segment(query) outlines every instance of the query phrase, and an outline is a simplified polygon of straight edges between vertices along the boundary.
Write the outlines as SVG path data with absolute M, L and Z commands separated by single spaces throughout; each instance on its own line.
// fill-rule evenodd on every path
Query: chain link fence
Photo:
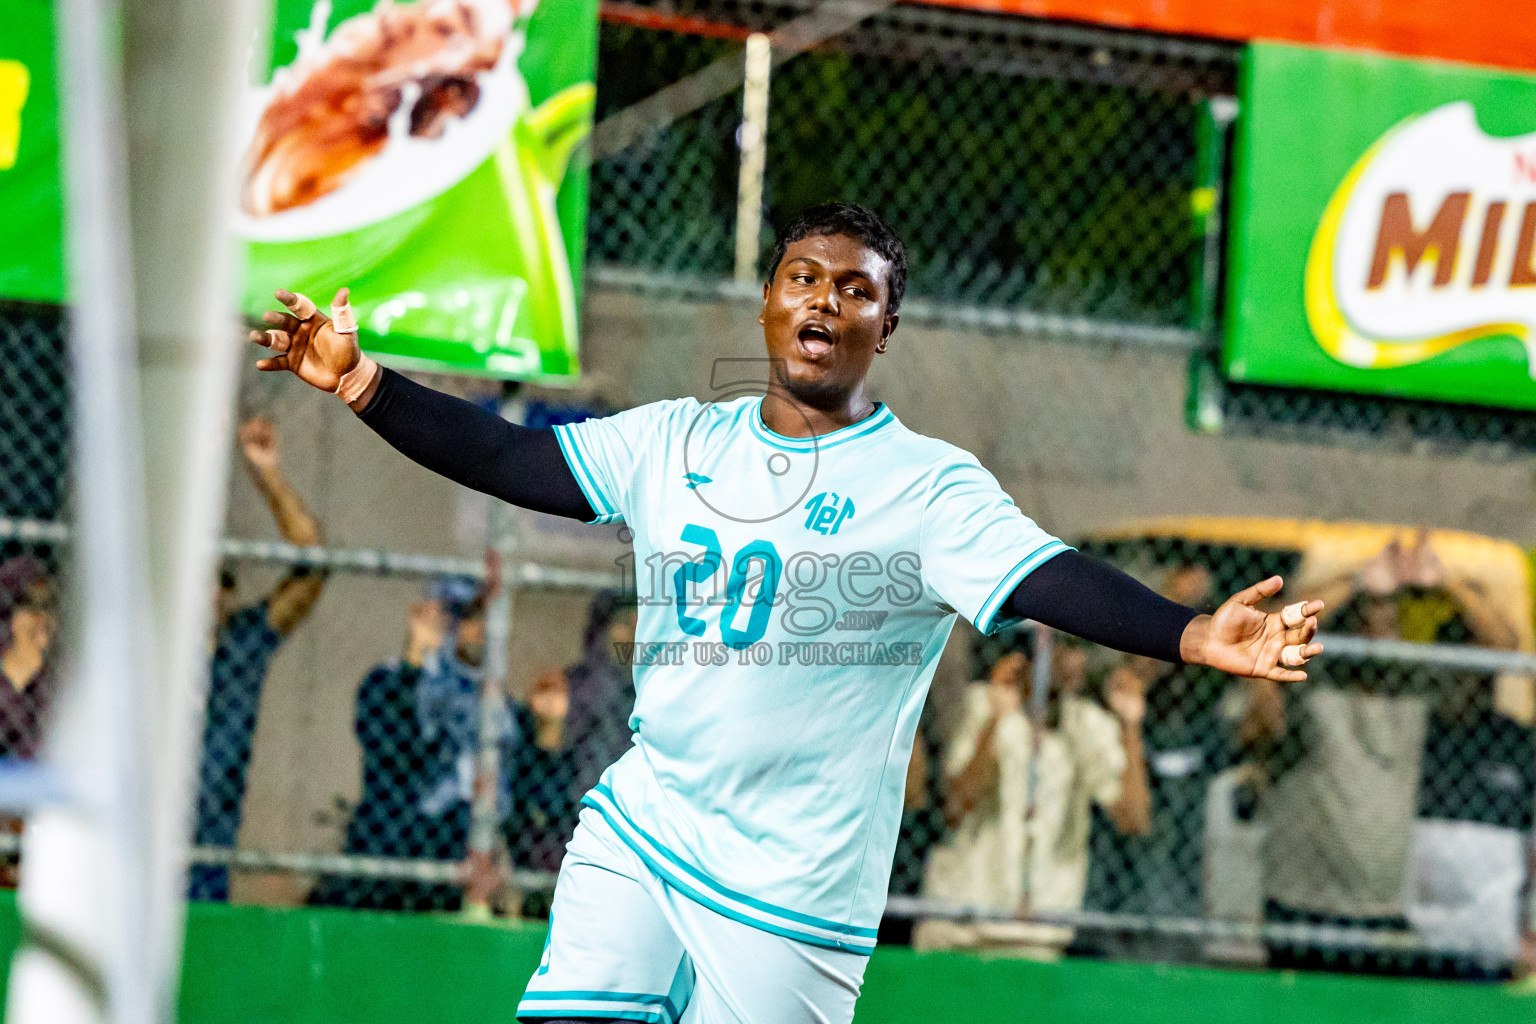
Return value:
M 1119 564 L 1177 600 L 1212 611 L 1219 598 L 1276 573 L 1301 582 L 1295 595 L 1325 593 L 1337 610 L 1325 621 L 1327 657 L 1310 669 L 1308 682 L 1284 687 L 1131 658 L 1031 627 L 973 645 L 973 676 L 955 725 L 945 730 L 931 705 L 909 782 L 908 811 L 893 885 L 892 912 L 915 920 L 914 944 L 1039 956 L 1063 953 L 1195 963 L 1229 963 L 1479 980 L 1504 979 L 1522 970 L 1536 918 L 1531 817 L 1536 809 L 1536 741 L 1530 710 L 1536 660 L 1530 653 L 1529 597 L 1502 600 L 1499 572 L 1441 565 L 1429 552 L 1453 548 L 1450 538 L 1376 540 L 1322 576 L 1309 572 L 1305 548 L 1270 542 L 1212 543 L 1171 529 L 1117 539 L 1088 538 L 1081 549 Z M 1516 551 L 1505 566 L 1526 593 L 1530 585 Z
M 936 686 L 915 747 L 884 939 L 1033 956 L 1070 954 L 1499 978 L 1515 970 L 1536 917 L 1530 878 L 1536 786 L 1530 581 L 1526 567 L 1432 558 L 1409 537 L 1359 546 L 1326 582 L 1339 588 L 1328 665 L 1285 692 L 1195 669 L 1147 664 L 1027 626 L 992 639 L 961 633 L 951 646 L 958 685 Z M 191 851 L 193 899 L 227 899 L 240 876 L 289 878 L 280 898 L 257 888 L 235 897 L 367 909 L 543 914 L 580 797 L 629 743 L 630 676 L 619 651 L 634 640 L 634 609 L 592 557 L 563 562 L 550 533 L 520 545 L 505 521 L 490 530 L 500 561 L 324 545 L 298 534 L 283 543 L 228 539 Z M 886 214 L 912 249 L 907 317 L 1047 337 L 1200 349 L 1211 339 L 1219 273 L 1221 187 L 1238 53 L 1221 45 L 902 5 L 883 7 L 849 30 L 775 67 L 770 82 L 763 221 L 779 227 L 812 202 L 863 201 Z M 719 94 L 592 164 L 588 285 L 694 296 L 733 295 L 742 89 Z M 43 637 L 38 664 L 53 665 L 57 626 L 50 583 L 62 544 L 68 376 L 58 309 L 0 305 L 0 605 L 5 620 L 0 745 L 10 756 L 32 756 L 48 690 L 10 675 L 24 633 Z M 259 731 L 293 726 L 263 719 L 263 687 L 279 649 L 306 636 L 303 621 L 324 587 L 366 612 L 375 643 L 315 684 L 345 694 L 315 765 L 346 779 L 303 840 L 250 840 L 250 772 Z M 1232 389 L 1210 375 L 1209 352 L 1195 352 L 1190 420 L 1205 429 L 1405 447 L 1447 440 L 1457 455 L 1524 456 L 1530 447 L 1512 420 L 1328 396 Z M 599 59 L 599 121 L 742 50 L 748 33 L 780 29 L 813 9 L 808 3 L 604 4 Z M 1305 578 L 1315 552 L 1305 544 L 1161 531 L 1084 537 L 1082 545 L 1186 603 L 1204 606 L 1271 574 Z M 558 628 L 576 656 L 507 665 L 508 638 Z M 272 585 L 240 587 L 248 569 Z M 322 770 L 296 763 L 289 780 Z
M 769 88 L 764 223 L 778 227 L 819 201 L 857 201 L 882 211 L 910 247 L 908 315 L 964 316 L 1069 329 L 1090 320 L 1099 334 L 1116 330 L 1185 343 L 1205 326 L 1206 238 L 1224 145 L 1223 125 L 1211 115 L 1211 100 L 1231 93 L 1237 68 L 1235 48 L 903 5 L 889 7 L 775 68 Z M 593 165 L 589 252 L 596 280 L 663 289 L 706 287 L 731 275 L 742 97 L 740 88 L 652 131 Z M 598 120 L 741 49 L 748 32 L 781 29 L 815 5 L 713 3 L 670 5 L 605 4 L 599 61 Z M 766 257 L 773 232 L 764 231 L 759 246 Z

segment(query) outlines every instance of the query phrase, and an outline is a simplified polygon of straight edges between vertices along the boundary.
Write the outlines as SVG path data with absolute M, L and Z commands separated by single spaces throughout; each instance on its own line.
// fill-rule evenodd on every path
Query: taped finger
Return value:
M 1282 648 L 1280 661 L 1283 665 L 1293 668 L 1306 664 L 1307 660 L 1303 647 L 1299 644 L 1291 644 Z
M 332 315 L 332 329 L 339 333 L 357 333 L 358 325 L 348 297 L 344 295 L 338 295 L 338 301 L 333 302 L 331 309 Z
M 291 337 L 286 331 L 273 329 L 265 332 L 266 339 L 261 343 L 278 353 L 286 353 L 291 345 Z
M 297 293 L 279 293 L 278 297 L 294 316 L 301 321 L 308 320 L 318 311 L 314 302 L 305 295 Z M 289 294 L 291 298 L 283 298 L 283 294 Z
M 1304 612 L 1305 602 L 1298 602 L 1284 608 L 1281 613 L 1282 624 L 1288 628 L 1294 628 L 1302 625 L 1306 618 Z

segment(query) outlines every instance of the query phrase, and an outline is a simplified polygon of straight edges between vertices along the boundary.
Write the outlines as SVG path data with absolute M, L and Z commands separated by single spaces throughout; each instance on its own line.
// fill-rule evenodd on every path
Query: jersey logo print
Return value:
M 844 521 L 853 517 L 856 512 L 852 498 L 840 499 L 836 492 L 823 492 L 813 497 L 804 507 L 809 511 L 804 528 L 826 535 L 835 535 Z
M 689 489 L 697 489 L 699 485 L 712 482 L 712 478 L 698 473 L 690 472 L 685 474 L 685 479 L 689 482 L 685 485 Z

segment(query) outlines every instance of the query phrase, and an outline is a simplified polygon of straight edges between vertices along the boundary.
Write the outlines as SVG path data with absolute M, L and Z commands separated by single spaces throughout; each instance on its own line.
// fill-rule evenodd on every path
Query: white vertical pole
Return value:
M 186 846 L 212 605 L 212 571 L 221 520 L 239 331 L 234 309 L 234 247 L 227 228 L 234 187 L 236 110 L 259 0 L 125 0 L 59 0 L 74 383 L 74 463 L 77 528 L 72 658 L 47 752 L 75 794 L 71 803 L 35 814 L 25 837 L 21 906 L 31 942 L 14 961 L 7 1012 L 12 1024 L 153 1024 L 172 1018 L 180 953 Z
M 71 802 L 32 814 L 24 837 L 20 905 L 27 942 L 13 961 L 6 1015 L 15 1024 L 152 1023 L 157 1004 L 144 947 L 136 941 L 148 916 L 145 861 L 149 853 L 148 775 L 139 740 L 152 666 L 139 427 L 123 102 L 114 28 L 119 19 L 115 4 L 101 0 L 61 0 L 58 6 L 69 288 L 73 301 L 68 325 L 72 352 L 75 534 L 70 612 L 70 657 L 45 754 L 63 777 Z
M 734 277 L 739 284 L 752 285 L 757 284 L 757 267 L 760 245 L 762 202 L 766 155 L 771 53 L 770 38 L 764 33 L 755 33 L 747 38 L 742 126 L 740 133 L 740 155 Z
M 245 347 L 237 311 L 238 246 L 231 231 L 247 66 L 265 59 L 267 0 L 124 0 L 130 190 L 151 600 L 157 614 L 153 639 L 157 655 L 150 706 L 154 715 L 147 753 L 153 772 L 153 858 L 147 879 L 151 900 L 145 935 L 153 957 L 162 1019 L 171 1019 L 180 962 L 190 824 L 208 670 L 217 546 L 223 523 L 238 362 Z

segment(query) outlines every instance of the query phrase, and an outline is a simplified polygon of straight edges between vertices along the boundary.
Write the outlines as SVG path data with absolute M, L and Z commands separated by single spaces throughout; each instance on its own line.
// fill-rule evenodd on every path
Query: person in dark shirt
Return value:
M 1199 666 L 1171 666 L 1146 659 L 1127 659 L 1106 684 L 1146 692 L 1144 735 L 1151 805 L 1150 829 L 1146 835 L 1117 829 L 1101 812 L 1094 816 L 1090 883 L 1085 905 L 1089 910 L 1182 919 L 1203 917 L 1203 859 L 1206 799 L 1212 779 L 1235 762 L 1236 748 L 1218 710 L 1231 677 Z M 1201 941 L 1146 933 L 1129 933 L 1083 941 L 1097 952 L 1159 960 L 1194 961 L 1201 957 Z M 1172 569 L 1160 591 L 1173 601 L 1203 609 L 1209 605 L 1212 588 L 1209 570 L 1195 564 Z
M 53 640 L 57 631 L 56 591 L 46 566 L 34 556 L 22 555 L 0 562 L 0 676 L 0 758 L 33 760 L 40 750 L 55 692 L 56 679 L 52 662 Z M 0 858 L 0 887 L 14 888 L 18 881 L 18 857 L 13 853 Z M 0 816 L 0 834 L 20 836 L 25 821 L 19 816 Z
M 569 710 L 565 730 L 574 764 L 573 788 L 578 798 L 596 785 L 603 772 L 630 748 L 633 735 L 628 722 L 635 698 L 631 667 L 615 657 L 615 647 L 634 644 L 636 615 L 635 598 L 610 589 L 597 592 L 590 603 L 584 635 L 582 660 L 564 669 L 569 699 Z
M 1270 781 L 1260 801 L 1259 816 L 1268 825 L 1264 849 L 1265 918 L 1268 922 L 1394 932 L 1407 931 L 1412 840 L 1431 727 L 1432 709 L 1450 692 L 1458 673 L 1381 658 L 1323 662 L 1305 683 L 1284 690 L 1258 680 L 1247 684 L 1247 711 L 1238 734 L 1263 761 Z M 1328 601 L 1330 628 L 1383 641 L 1403 642 L 1406 610 L 1434 596 L 1447 609 L 1444 624 L 1424 639 L 1509 650 L 1517 647 L 1518 633 L 1505 608 L 1475 578 L 1442 562 L 1429 531 L 1420 530 L 1410 543 L 1396 536 L 1375 554 L 1315 586 Z M 1270 967 L 1395 974 L 1419 971 L 1414 957 L 1392 949 L 1360 948 L 1318 932 L 1309 939 L 1275 936 L 1266 940 Z
M 53 640 L 57 631 L 56 591 L 46 566 L 34 556 L 23 555 L 0 562 L 0 673 L 5 677 L 0 683 L 0 757 L 34 759 L 41 743 L 55 688 L 51 657 Z
M 194 832 L 194 845 L 230 848 L 236 846 L 263 682 L 270 664 L 283 639 L 293 631 L 316 603 L 324 586 L 325 572 L 295 566 L 262 601 L 242 608 L 236 608 L 237 577 L 228 564 L 220 572 L 213 651 L 205 713 Z M 316 546 L 322 541 L 319 525 L 282 473 L 279 465 L 277 428 L 268 420 L 257 416 L 241 425 L 238 439 L 253 481 L 268 504 L 284 541 L 297 546 Z M 190 872 L 189 899 L 224 902 L 229 896 L 229 869 L 218 865 L 194 865 Z
M 1420 973 L 1476 980 L 1503 979 L 1516 970 L 1526 974 L 1536 969 L 1536 907 L 1524 905 L 1530 899 L 1533 813 L 1536 809 L 1536 732 L 1497 711 L 1492 698 L 1494 680 L 1480 672 L 1448 672 L 1429 718 L 1411 859 L 1408 918 L 1427 946 L 1437 951 L 1423 958 Z
M 546 872 L 558 871 L 567 843 L 576 827 L 582 792 L 577 784 L 578 768 L 574 738 L 569 729 L 570 691 L 566 673 L 555 669 L 540 676 L 531 687 L 527 703 L 514 705 L 517 727 L 517 741 L 503 765 L 511 795 L 508 812 L 502 822 L 502 833 L 513 869 Z M 521 913 L 525 918 L 548 915 L 548 892 L 528 891 L 522 899 Z
M 480 582 L 468 576 L 446 576 L 435 579 L 411 609 L 403 656 L 372 668 L 358 689 L 354 725 L 362 756 L 362 787 L 344 836 L 344 854 L 460 862 L 466 857 L 480 721 L 480 670 L 485 658 L 485 601 Z M 392 910 L 456 910 L 462 903 L 458 885 L 347 876 L 323 876 L 309 895 L 309 904 Z M 510 757 L 516 738 L 510 713 L 502 729 L 502 758 Z M 510 799 L 504 786 L 497 802 L 504 807 Z
M 419 801 L 435 756 L 418 720 L 418 689 L 427 661 L 443 646 L 448 618 L 439 604 L 424 598 L 410 608 L 406 646 L 401 656 L 372 668 L 360 683 L 355 704 L 354 729 L 362 755 L 361 791 L 346 830 L 342 852 L 356 856 L 415 857 L 423 844 Z M 418 908 L 423 902 L 423 886 L 416 882 L 323 876 L 310 894 L 309 904 L 397 910 Z

